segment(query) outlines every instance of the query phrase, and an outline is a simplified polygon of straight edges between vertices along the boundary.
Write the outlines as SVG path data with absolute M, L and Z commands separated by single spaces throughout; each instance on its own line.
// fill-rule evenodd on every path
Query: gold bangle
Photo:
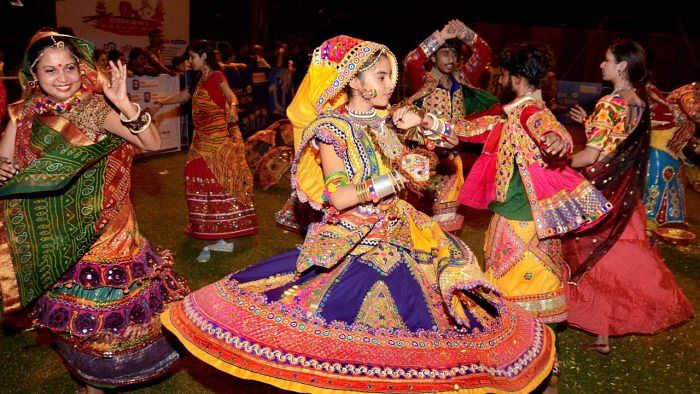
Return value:
M 368 193 L 363 182 L 359 184 L 355 185 L 356 192 L 358 201 L 359 204 L 363 204 L 367 202 L 368 198 Z

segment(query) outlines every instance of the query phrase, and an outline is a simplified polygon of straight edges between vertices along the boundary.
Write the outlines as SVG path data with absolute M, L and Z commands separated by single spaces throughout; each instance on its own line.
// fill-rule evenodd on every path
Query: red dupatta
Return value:
M 575 285 L 611 248 L 617 242 L 630 220 L 638 202 L 642 197 L 648 159 L 648 150 L 650 139 L 650 123 L 649 114 L 646 109 L 639 123 L 632 133 L 617 147 L 616 151 L 593 165 L 586 167 L 583 171 L 584 176 L 611 202 L 614 208 L 593 227 L 587 227 L 569 234 L 564 240 L 564 256 L 570 272 L 569 282 Z

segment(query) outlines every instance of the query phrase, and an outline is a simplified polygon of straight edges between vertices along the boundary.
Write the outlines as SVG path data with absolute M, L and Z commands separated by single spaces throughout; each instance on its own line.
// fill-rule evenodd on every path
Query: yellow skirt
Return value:
M 567 312 L 562 276 L 563 259 L 561 241 L 557 238 L 541 240 L 537 238 L 534 221 L 526 221 L 510 220 L 495 213 L 489 225 L 485 242 L 485 266 L 487 279 L 501 290 L 505 298 L 516 303 L 522 308 L 530 312 L 542 323 L 553 323 L 565 321 Z

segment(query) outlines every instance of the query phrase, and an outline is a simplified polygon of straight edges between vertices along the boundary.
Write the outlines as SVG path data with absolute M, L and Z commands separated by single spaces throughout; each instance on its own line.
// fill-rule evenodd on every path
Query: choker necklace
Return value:
M 47 96 L 40 97 L 38 101 L 34 104 L 34 109 L 37 114 L 41 114 L 45 113 L 49 111 L 53 111 L 56 113 L 61 114 L 70 112 L 76 108 L 82 99 L 82 95 L 80 91 L 78 91 L 70 98 L 62 102 L 58 102 L 52 98 Z
M 368 111 L 363 112 L 355 111 L 351 110 L 346 104 L 345 108 L 350 115 L 356 118 L 361 119 L 371 119 L 375 117 L 376 115 L 376 111 L 374 107 L 373 107 Z
M 622 88 L 613 90 L 612 94 L 618 94 L 622 92 L 629 91 L 633 91 L 636 89 L 633 87 L 626 87 Z

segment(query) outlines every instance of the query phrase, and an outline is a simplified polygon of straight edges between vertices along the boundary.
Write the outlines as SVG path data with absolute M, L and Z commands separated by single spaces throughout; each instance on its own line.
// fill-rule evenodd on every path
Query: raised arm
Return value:
M 440 31 L 436 31 L 424 40 L 417 48 L 410 52 L 403 60 L 404 72 L 404 76 L 409 85 L 410 95 L 419 90 L 424 81 L 424 75 L 426 71 L 425 66 L 431 56 L 444 44 L 446 40 L 457 37 L 457 29 L 448 22 Z
M 471 48 L 471 56 L 461 66 L 460 71 L 463 77 L 473 85 L 478 87 L 481 76 L 491 63 L 492 55 L 491 49 L 487 42 L 475 32 L 460 21 L 456 20 L 450 22 L 452 25 L 452 29 L 457 31 L 457 37 Z
M 114 105 L 121 114 L 111 111 L 106 117 L 104 127 L 107 131 L 119 136 L 128 141 L 138 148 L 147 151 L 152 151 L 160 149 L 161 143 L 160 135 L 148 112 L 142 112 L 139 105 L 131 103 L 127 95 L 126 86 L 126 80 L 127 74 L 125 66 L 119 60 L 116 65 L 110 61 L 111 71 L 111 82 L 106 84 L 103 88 L 105 95 Z

